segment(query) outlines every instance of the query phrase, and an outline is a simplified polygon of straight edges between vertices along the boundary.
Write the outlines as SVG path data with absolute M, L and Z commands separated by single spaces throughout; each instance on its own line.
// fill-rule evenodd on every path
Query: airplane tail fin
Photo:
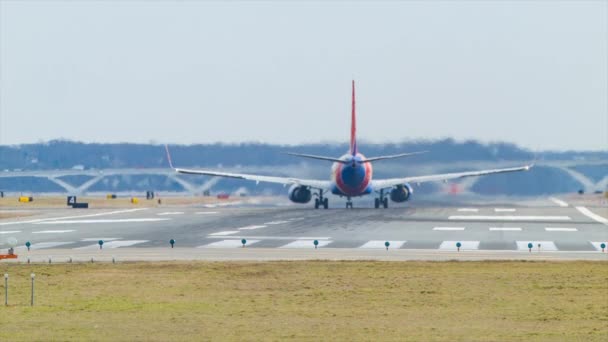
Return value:
M 168 146 L 169 145 L 165 144 L 165 148 L 167 160 L 169 164 L 170 168 L 174 169 L 174 168 L 171 157 Z
M 350 148 L 350 152 L 354 157 L 357 153 L 356 132 L 356 117 L 355 96 L 355 82 L 353 79 L 352 84 L 352 104 L 351 123 L 351 127 Z

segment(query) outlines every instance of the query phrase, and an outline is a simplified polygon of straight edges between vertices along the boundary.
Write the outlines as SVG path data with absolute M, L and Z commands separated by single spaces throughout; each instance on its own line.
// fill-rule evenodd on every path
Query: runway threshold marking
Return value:
M 213 236 L 224 236 L 238 233 L 239 231 L 237 230 L 235 231 L 223 231 L 210 234 L 208 235 Z
M 371 240 L 360 246 L 359 248 L 368 249 L 386 249 L 386 248 L 385 244 L 386 240 Z M 392 249 L 398 249 L 402 247 L 406 242 L 406 241 L 394 241 L 389 240 L 389 248 Z
M 564 201 L 554 197 L 550 197 L 549 200 L 550 200 L 556 204 L 561 207 L 568 207 L 568 203 Z
M 493 216 L 489 215 L 485 216 L 463 215 L 453 215 L 448 217 L 449 220 L 473 220 L 506 221 L 539 221 L 543 220 L 552 221 L 567 221 L 572 219 L 568 216 L 522 216 L 504 215 L 506 216 L 498 215 Z
M 0 235 L 5 234 L 10 234 L 19 233 L 22 231 L 0 231 Z
M 480 241 L 443 241 L 439 247 L 438 249 L 443 250 L 451 250 L 455 251 L 459 248 L 456 246 L 457 242 L 460 242 L 461 244 L 460 250 L 478 250 L 480 242 Z
M 545 231 L 557 231 L 570 232 L 574 232 L 579 230 L 577 228 L 573 228 L 557 227 L 547 227 L 546 226 Z
M 229 240 L 224 240 L 215 242 L 205 245 L 197 247 L 198 248 L 215 248 L 242 247 L 242 242 L 239 240 L 235 239 L 231 239 Z M 256 243 L 260 241 L 261 240 L 247 240 L 246 245 L 247 246 L 249 246 Z
M 489 231 L 522 231 L 522 228 L 518 227 L 489 227 Z
M 30 246 L 30 248 L 34 250 L 39 249 L 51 248 L 55 247 L 75 243 L 73 242 L 43 242 L 39 243 L 35 243 Z M 20 247 L 16 247 L 16 249 L 20 250 L 28 248 L 25 246 L 18 246 Z
M 121 210 L 115 211 L 98 213 L 92 214 L 72 216 L 59 217 L 39 219 L 20 221 L 4 222 L 0 223 L 0 226 L 8 225 L 21 224 L 35 223 L 51 221 L 60 220 L 64 220 L 80 218 L 96 217 L 101 216 L 118 214 L 136 212 L 134 211 L 148 210 L 148 208 L 137 208 L 133 209 Z
M 584 215 L 598 222 L 608 225 L 608 219 L 605 218 L 592 212 L 588 209 L 585 207 L 579 206 L 575 208 Z
M 308 248 L 313 249 L 315 248 L 314 243 L 314 239 L 309 239 L 311 240 L 297 240 L 287 244 L 280 247 L 278 248 Z M 317 248 L 325 246 L 329 244 L 334 241 L 328 240 L 321 240 L 317 239 L 318 243 Z
M 144 222 L 151 222 L 166 221 L 171 219 L 169 218 L 134 218 L 130 219 L 103 219 L 81 220 L 66 220 L 52 221 L 38 222 L 33 224 L 40 225 L 54 225 L 59 224 L 63 225 L 68 224 L 84 224 L 107 223 L 121 223 Z
M 460 208 L 456 211 L 463 212 L 477 212 L 480 210 L 476 208 Z
M 514 212 L 517 210 L 513 208 L 494 208 L 494 211 L 497 212 Z
M 461 231 L 465 230 L 465 227 L 434 227 L 433 230 L 438 231 Z
M 557 251 L 558 249 L 553 241 L 516 241 L 517 246 L 518 250 L 529 250 L 528 245 L 531 242 L 533 246 L 532 251 L 538 251 L 538 247 L 539 243 L 541 245 L 540 250 L 543 251 Z
M 252 226 L 247 226 L 239 228 L 237 229 L 240 230 L 253 230 L 258 229 L 265 228 L 268 226 L 264 225 L 250 225 Z
M 116 248 L 132 246 L 138 244 L 144 243 L 150 241 L 148 240 L 115 240 L 113 241 L 105 242 L 103 245 L 103 249 L 107 249 L 108 248 L 112 249 Z M 99 245 L 97 244 L 91 244 L 93 245 L 89 245 L 82 247 L 74 248 L 75 250 L 98 249 L 99 249 Z
M 219 212 L 213 211 L 207 211 L 203 212 L 197 212 L 194 214 L 199 215 L 207 215 L 216 214 Z
M 73 232 L 76 230 L 45 230 L 41 231 L 35 231 L 31 233 L 33 234 L 48 234 L 65 233 Z

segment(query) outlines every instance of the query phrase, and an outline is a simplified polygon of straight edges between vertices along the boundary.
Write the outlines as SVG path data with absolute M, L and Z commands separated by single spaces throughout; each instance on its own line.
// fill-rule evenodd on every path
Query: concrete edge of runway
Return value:
M 256 262 L 275 261 L 320 260 L 345 261 L 361 261 L 365 260 L 382 261 L 482 261 L 486 260 L 499 261 L 525 260 L 530 261 L 573 261 L 577 260 L 594 261 L 608 261 L 608 253 L 597 251 L 582 252 L 578 251 L 527 251 L 481 250 L 445 251 L 418 249 L 374 249 L 322 248 L 316 249 L 234 248 L 122 248 L 118 249 L 86 250 L 47 249 L 20 253 L 17 259 L 5 259 L 1 263 L 27 263 L 29 258 L 30 263 L 49 263 L 49 258 L 52 263 L 85 262 L 111 262 L 166 261 L 251 261 Z

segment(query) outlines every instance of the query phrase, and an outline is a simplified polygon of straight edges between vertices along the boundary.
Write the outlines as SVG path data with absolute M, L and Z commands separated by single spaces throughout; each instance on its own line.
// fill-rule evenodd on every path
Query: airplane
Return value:
M 290 186 L 287 197 L 294 203 L 308 203 L 315 195 L 314 207 L 328 209 L 329 205 L 326 194 L 330 193 L 346 198 L 346 208 L 353 208 L 352 198 L 377 193 L 374 203 L 375 208 L 388 208 L 389 204 L 388 199 L 397 203 L 409 201 L 414 191 L 410 184 L 417 184 L 436 181 L 444 181 L 468 177 L 530 170 L 533 165 L 526 165 L 518 167 L 487 170 L 472 171 L 376 180 L 372 178 L 373 173 L 372 162 L 383 160 L 414 156 L 426 152 L 424 151 L 372 157 L 366 157 L 359 152 L 356 136 L 355 83 L 353 79 L 352 84 L 351 124 L 350 145 L 349 152 L 338 158 L 298 153 L 286 153 L 295 156 L 333 162 L 331 169 L 331 175 L 329 180 L 304 179 L 298 178 L 234 173 L 206 170 L 174 168 L 167 144 L 165 147 L 168 161 L 170 166 L 175 172 L 183 174 L 201 175 L 233 178 L 261 182 L 276 183 Z

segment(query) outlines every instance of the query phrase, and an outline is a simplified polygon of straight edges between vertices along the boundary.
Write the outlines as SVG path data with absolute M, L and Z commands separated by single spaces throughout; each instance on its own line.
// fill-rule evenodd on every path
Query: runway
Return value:
M 81 258 L 119 256 L 126 260 L 173 260 L 178 259 L 241 260 L 318 259 L 440 260 L 449 259 L 514 259 L 527 258 L 608 260 L 608 253 L 601 253 L 601 243 L 608 243 L 608 207 L 565 205 L 546 198 L 546 202 L 540 201 L 478 205 L 459 203 L 451 206 L 412 202 L 404 207 L 381 209 L 368 208 L 315 210 L 305 206 L 254 207 L 250 206 L 143 208 L 104 210 L 44 210 L 38 215 L 17 219 L 0 220 L 0 248 L 8 248 L 9 239 L 17 240 L 17 253 L 22 261 L 27 257 L 36 258 L 49 256 Z M 24 245 L 26 241 L 32 242 L 30 252 Z M 103 240 L 103 249 L 99 250 L 98 240 Z M 175 240 L 175 248 L 170 248 L 170 239 Z

